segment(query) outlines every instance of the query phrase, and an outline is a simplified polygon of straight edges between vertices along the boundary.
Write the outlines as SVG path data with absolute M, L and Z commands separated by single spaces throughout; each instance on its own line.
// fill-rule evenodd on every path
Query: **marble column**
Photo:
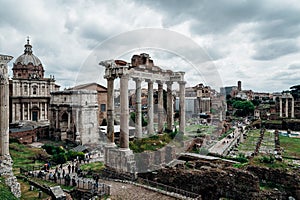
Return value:
M 279 108 L 280 112 L 280 117 L 282 117 L 282 98 L 280 96 L 279 100 L 280 99 L 279 107 L 281 108 Z
M 135 135 L 137 138 L 141 138 L 142 136 L 142 116 L 141 99 L 141 79 L 137 78 L 136 80 L 135 78 L 136 88 L 136 108 L 135 125 Z
M 120 107 L 121 111 L 120 116 L 120 147 L 126 149 L 130 148 L 129 147 L 129 113 L 128 94 L 128 82 L 129 76 L 125 74 L 124 73 L 121 77 L 120 82 Z
M 163 84 L 162 82 L 158 82 L 158 133 L 163 133 L 164 125 L 164 119 L 163 112 L 164 114 L 163 99 Z
M 179 112 L 180 116 L 179 127 L 179 132 L 184 133 L 185 131 L 185 86 L 186 82 L 184 81 L 180 81 L 179 84 L 180 86 L 179 91 L 180 89 L 179 104 Z
M 28 101 L 27 106 L 27 120 L 30 120 L 30 105 Z
M 147 80 L 148 84 L 148 101 L 147 110 L 148 120 L 147 131 L 148 135 L 154 133 L 153 124 L 153 81 L 151 80 Z
M 16 114 L 15 116 L 16 110 L 15 111 L 16 108 L 15 103 L 12 103 L 12 122 L 15 122 L 16 121 L 15 117 L 16 119 Z
M 24 115 L 25 117 L 24 112 L 24 105 L 25 107 L 24 103 L 21 103 L 22 111 L 22 118 L 20 119 L 25 120 Z
M 46 101 L 45 106 L 45 119 L 48 120 L 49 119 L 48 114 L 48 105 Z
M 286 103 L 285 114 L 288 119 L 288 98 L 286 98 Z
M 108 142 L 110 143 L 114 143 L 114 78 L 107 78 L 107 132 Z
M 20 112 L 21 114 L 20 109 L 20 103 L 17 103 L 16 106 L 16 121 L 20 121 Z
M 167 82 L 167 129 L 172 130 L 173 120 L 173 101 L 172 88 L 172 84 L 174 83 L 170 82 Z
M 59 114 L 58 110 L 54 111 L 56 112 L 56 129 L 60 128 L 59 127 Z M 78 128 L 77 126 L 76 128 Z M 76 117 L 76 119 L 77 119 L 77 118 Z M 76 120 L 76 122 L 77 122 L 77 121 Z
M 68 116 L 67 129 L 70 130 L 70 125 L 71 117 L 71 113 L 69 112 L 67 112 Z
M 7 63 L 14 57 L 4 55 L 0 55 L 0 156 L 9 156 L 9 83 L 8 74 Z
M 292 100 L 291 111 L 291 118 L 294 118 L 295 117 L 294 112 L 294 98 L 292 96 Z

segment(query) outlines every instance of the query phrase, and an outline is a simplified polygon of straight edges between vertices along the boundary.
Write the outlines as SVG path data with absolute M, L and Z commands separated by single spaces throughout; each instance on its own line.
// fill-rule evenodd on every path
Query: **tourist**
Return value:
M 71 165 L 69 163 L 68 168 L 69 175 L 71 172 Z

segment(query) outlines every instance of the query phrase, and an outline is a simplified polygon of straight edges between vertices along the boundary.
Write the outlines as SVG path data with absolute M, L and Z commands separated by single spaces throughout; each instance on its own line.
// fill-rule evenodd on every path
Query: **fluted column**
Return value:
M 108 142 L 113 143 L 114 143 L 114 78 L 107 78 L 107 132 Z
M 172 84 L 174 83 L 170 82 L 167 82 L 167 128 L 170 130 L 172 130 L 173 120 L 173 101 L 172 88 Z
M 180 122 L 179 120 L 179 131 L 182 133 L 186 132 L 185 131 L 185 86 L 186 82 L 184 81 L 180 81 L 179 83 L 180 87 L 180 91 L 179 104 Z
M 162 82 L 158 82 L 158 133 L 163 133 L 164 123 L 164 119 L 163 112 L 164 114 L 163 99 L 163 84 Z
M 282 117 L 282 98 L 280 96 L 279 100 L 280 98 L 280 104 L 279 102 L 280 109 L 279 107 L 280 111 L 280 117 Z
M 141 79 L 135 79 L 136 85 L 136 108 L 135 125 L 135 135 L 137 138 L 141 138 L 142 136 L 142 117 L 141 100 Z
M 120 82 L 120 105 L 121 109 L 120 118 L 120 147 L 128 149 L 129 147 L 129 110 L 128 105 L 129 107 L 128 100 L 128 79 L 129 79 L 128 75 L 124 74 L 126 75 L 122 75 Z
M 148 84 L 148 104 L 147 108 L 148 122 L 147 130 L 148 134 L 153 134 L 154 130 L 153 129 L 153 81 L 151 80 L 147 80 Z

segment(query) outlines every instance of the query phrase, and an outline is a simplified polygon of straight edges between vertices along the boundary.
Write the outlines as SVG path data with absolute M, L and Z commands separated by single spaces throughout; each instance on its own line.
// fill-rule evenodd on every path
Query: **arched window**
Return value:
M 67 122 L 68 120 L 68 115 L 65 111 L 65 114 L 64 112 L 61 118 L 63 119 L 60 119 L 64 122 Z
M 37 93 L 37 87 L 35 86 L 33 86 L 33 94 L 36 95 Z

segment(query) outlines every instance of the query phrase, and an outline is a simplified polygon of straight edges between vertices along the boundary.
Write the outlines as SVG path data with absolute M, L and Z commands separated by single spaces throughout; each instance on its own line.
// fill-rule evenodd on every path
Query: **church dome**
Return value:
M 27 43 L 24 47 L 25 47 L 24 54 L 20 55 L 16 60 L 15 63 L 17 64 L 19 63 L 23 65 L 29 65 L 27 64 L 32 63 L 33 66 L 38 66 L 42 64 L 39 58 L 32 53 L 32 47 L 29 43 L 29 39 L 28 38 Z
M 40 79 L 44 78 L 44 70 L 41 62 L 39 58 L 32 53 L 32 47 L 29 42 L 29 39 L 27 39 L 27 45 L 26 43 L 24 47 L 25 47 L 24 54 L 20 55 L 15 61 L 13 65 L 13 78 L 24 79 Z

